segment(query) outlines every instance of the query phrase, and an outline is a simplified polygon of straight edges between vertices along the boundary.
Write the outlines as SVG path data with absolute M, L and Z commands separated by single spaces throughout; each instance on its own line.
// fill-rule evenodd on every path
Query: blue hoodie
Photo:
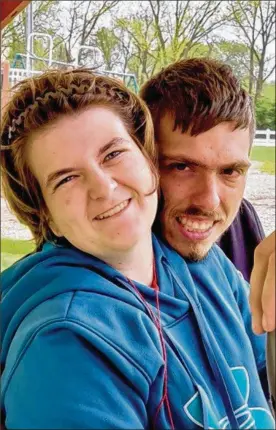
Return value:
M 3 273 L 2 332 L 3 345 L 2 358 L 2 409 L 6 417 L 5 425 L 9 429 L 150 429 L 245 428 L 274 429 L 274 422 L 261 387 L 258 372 L 265 367 L 264 337 L 252 334 L 248 302 L 248 286 L 239 276 L 234 267 L 218 247 L 214 246 L 205 259 L 198 263 L 186 262 L 175 252 L 153 237 L 159 292 L 162 328 L 167 359 L 165 363 L 158 329 L 142 297 L 146 300 L 152 310 L 156 315 L 156 293 L 153 289 L 138 283 L 133 286 L 122 274 L 103 262 L 70 246 L 57 247 L 47 243 L 42 251 L 25 258 Z M 167 380 L 167 402 L 161 402 Z

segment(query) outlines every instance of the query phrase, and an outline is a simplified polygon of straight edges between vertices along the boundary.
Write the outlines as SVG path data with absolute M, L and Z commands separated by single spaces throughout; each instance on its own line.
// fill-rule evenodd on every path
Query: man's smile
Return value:
M 206 239 L 212 234 L 214 226 L 218 221 L 207 219 L 209 218 L 202 218 L 192 217 L 184 215 L 176 218 L 179 226 L 180 233 L 187 239 L 193 241 L 201 241 Z

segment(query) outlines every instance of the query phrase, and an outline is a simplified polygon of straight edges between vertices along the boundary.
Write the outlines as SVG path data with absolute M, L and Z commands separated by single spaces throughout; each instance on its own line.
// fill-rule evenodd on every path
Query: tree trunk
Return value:
M 256 103 L 261 96 L 262 94 L 263 85 L 264 77 L 264 66 L 265 56 L 263 55 L 262 54 L 259 66 L 259 70 L 258 77 L 256 85 L 255 102 Z
M 254 46 L 251 45 L 250 50 L 250 59 L 249 76 L 249 94 L 252 95 L 254 90 Z

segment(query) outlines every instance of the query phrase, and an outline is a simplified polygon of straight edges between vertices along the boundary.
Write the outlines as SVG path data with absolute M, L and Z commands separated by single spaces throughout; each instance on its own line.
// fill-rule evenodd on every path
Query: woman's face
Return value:
M 131 250 L 144 236 L 149 234 L 156 213 L 157 193 L 145 196 L 154 189 L 154 179 L 148 163 L 139 148 L 131 138 L 120 118 L 106 107 L 93 107 L 78 114 L 63 117 L 50 128 L 34 136 L 28 144 L 27 160 L 40 185 L 50 216 L 49 226 L 58 237 L 64 237 L 73 245 L 83 251 L 103 259 L 117 252 Z

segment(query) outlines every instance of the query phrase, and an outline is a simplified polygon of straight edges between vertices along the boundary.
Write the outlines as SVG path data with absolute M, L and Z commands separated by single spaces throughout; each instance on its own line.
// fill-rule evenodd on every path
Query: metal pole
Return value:
M 28 62 L 27 67 L 26 67 L 28 71 L 33 69 L 32 68 L 33 63 L 32 58 L 28 57 L 33 55 L 33 38 L 31 38 L 30 43 L 28 46 L 29 35 L 34 32 L 33 31 L 33 9 L 32 0 L 27 7 L 26 12 L 26 31 L 27 51 L 27 55 L 29 54 L 29 56 L 27 56 L 27 62 Z M 28 48 L 29 50 L 31 52 L 28 52 Z

